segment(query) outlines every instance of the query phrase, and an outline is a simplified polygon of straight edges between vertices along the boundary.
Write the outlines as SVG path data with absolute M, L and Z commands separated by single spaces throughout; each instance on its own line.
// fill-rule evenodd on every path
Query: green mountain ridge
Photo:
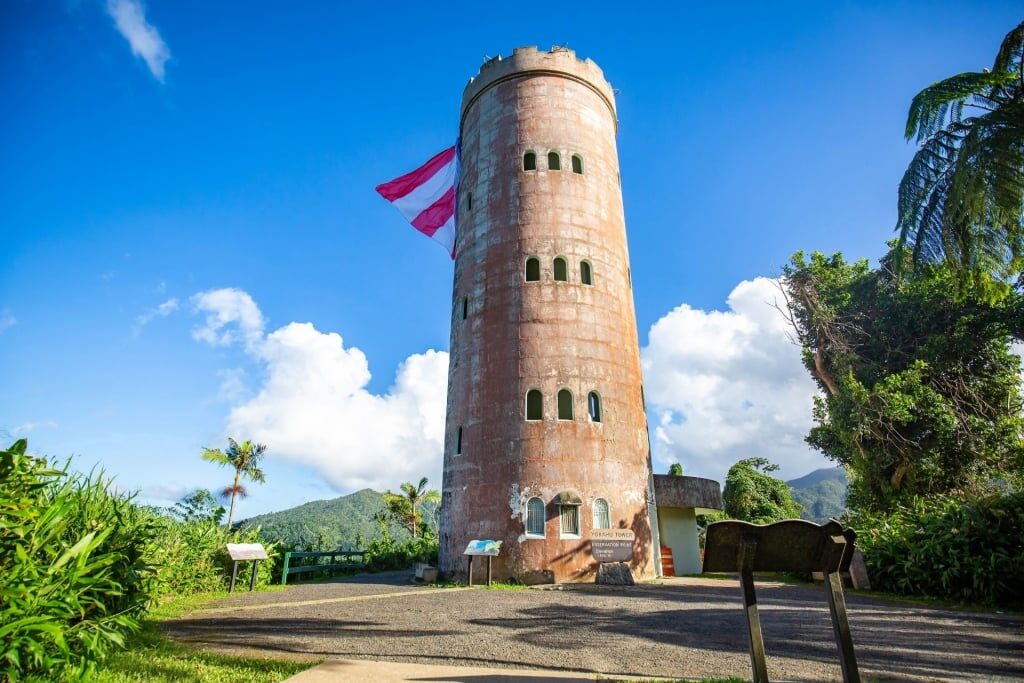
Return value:
M 382 493 L 367 488 L 337 498 L 313 501 L 288 509 L 255 516 L 239 522 L 238 526 L 245 529 L 260 526 L 264 539 L 282 542 L 286 546 L 307 550 L 356 549 L 381 536 L 380 524 L 375 520 L 376 514 L 386 511 Z M 410 537 L 408 531 L 396 524 L 388 524 L 389 532 L 394 539 L 402 542 Z M 437 506 L 427 504 L 421 508 L 425 520 L 432 522 Z
M 801 477 L 786 482 L 792 490 L 794 499 L 803 506 L 802 518 L 821 523 L 833 517 L 838 517 L 845 513 L 848 480 L 845 472 L 841 467 L 819 469 Z

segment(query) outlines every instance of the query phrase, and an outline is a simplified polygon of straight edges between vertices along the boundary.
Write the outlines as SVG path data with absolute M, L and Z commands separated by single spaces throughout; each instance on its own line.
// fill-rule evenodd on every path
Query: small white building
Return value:
M 720 511 L 723 507 L 721 489 L 718 481 L 697 477 L 666 475 L 654 475 L 654 486 L 660 544 L 671 548 L 675 575 L 700 574 L 702 570 L 697 521 L 696 516 Z

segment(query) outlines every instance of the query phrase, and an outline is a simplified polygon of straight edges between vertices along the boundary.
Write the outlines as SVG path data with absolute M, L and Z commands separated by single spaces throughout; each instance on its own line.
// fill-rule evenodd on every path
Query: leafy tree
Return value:
M 725 514 L 730 518 L 763 524 L 800 516 L 801 506 L 794 501 L 789 486 L 783 481 L 770 475 L 779 467 L 761 456 L 741 460 L 731 467 L 727 475 L 723 497 Z
M 424 531 L 422 517 L 420 509 L 423 504 L 429 502 L 437 504 L 440 500 L 440 493 L 435 490 L 426 490 L 428 479 L 424 476 L 417 485 L 407 482 L 400 484 L 401 495 L 392 493 L 389 489 L 384 495 L 384 500 L 389 518 L 394 520 L 409 531 L 414 539 L 418 538 L 421 531 Z
M 210 522 L 215 525 L 219 524 L 227 511 L 217 501 L 214 495 L 207 489 L 197 489 L 182 497 L 170 510 L 171 514 L 177 519 L 184 522 Z
M 923 268 L 913 280 L 903 281 L 894 276 L 891 261 L 900 254 L 896 250 L 873 271 L 864 260 L 848 264 L 839 254 L 829 257 L 815 251 L 809 259 L 798 251 L 785 271 L 784 287 L 792 323 L 803 349 L 803 360 L 825 395 L 815 398 L 814 425 L 806 441 L 845 467 L 851 476 L 850 507 L 878 511 L 916 496 L 983 488 L 997 479 L 1019 477 L 1024 456 L 1018 357 L 1009 351 L 1010 338 L 1024 335 L 1024 297 L 1013 292 L 994 304 L 975 287 L 957 291 L 959 273 L 947 262 Z
M 668 471 L 668 475 L 673 476 L 683 476 L 683 468 L 680 463 L 676 462 L 670 466 Z
M 245 441 L 240 444 L 233 439 L 229 438 L 229 447 L 224 451 L 217 449 L 204 448 L 202 458 L 207 461 L 232 468 L 234 472 L 233 484 L 221 490 L 221 495 L 231 500 L 226 525 L 230 529 L 237 496 L 246 497 L 247 491 L 241 483 L 243 477 L 260 484 L 265 483 L 265 476 L 259 465 L 266 451 L 266 445 Z
M 991 70 L 958 74 L 929 86 L 915 96 L 909 110 L 905 133 L 907 139 L 915 138 L 921 145 L 906 171 L 899 188 L 899 245 L 908 247 L 916 265 L 946 260 L 962 275 L 970 273 L 976 283 L 999 282 L 1024 272 L 1024 225 L 1021 220 L 1024 203 L 1024 22 L 1005 35 Z

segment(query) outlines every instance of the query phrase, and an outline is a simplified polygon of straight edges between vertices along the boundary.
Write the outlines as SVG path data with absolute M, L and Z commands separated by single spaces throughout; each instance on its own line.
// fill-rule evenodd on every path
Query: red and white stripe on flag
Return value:
M 377 192 L 402 213 L 417 230 L 441 244 L 453 259 L 455 258 L 456 218 L 455 206 L 458 177 L 458 160 L 457 147 L 453 146 L 439 153 L 416 170 L 376 187 Z

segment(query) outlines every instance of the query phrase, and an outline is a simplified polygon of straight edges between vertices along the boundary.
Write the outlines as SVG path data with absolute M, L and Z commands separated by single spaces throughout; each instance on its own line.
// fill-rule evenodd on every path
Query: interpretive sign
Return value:
M 247 560 L 261 560 L 268 559 L 267 553 L 263 545 L 256 543 L 234 544 L 230 543 L 226 546 L 231 559 L 236 561 Z
M 627 562 L 632 560 L 635 535 L 631 529 L 594 529 L 591 533 L 591 550 L 593 558 L 598 562 Z
M 253 561 L 249 587 L 250 591 L 254 590 L 257 577 L 257 569 L 259 561 L 268 559 L 267 552 L 263 545 L 257 543 L 239 544 L 226 544 L 229 555 L 233 562 L 232 574 L 229 587 L 229 592 L 233 592 L 237 579 L 240 561 Z
M 834 633 L 838 647 L 844 683 L 859 683 L 860 679 L 843 595 L 841 573 L 849 567 L 857 534 L 851 529 L 845 529 L 834 520 L 822 525 L 803 520 L 786 520 L 767 525 L 756 525 L 742 521 L 729 520 L 711 523 L 707 528 L 703 572 L 739 572 L 749 636 L 754 683 L 768 682 L 765 651 L 758 612 L 753 572 L 808 572 L 819 571 L 824 574 Z
M 502 543 L 501 541 L 487 540 L 472 540 L 468 544 L 464 554 L 474 556 L 498 556 Z
M 498 556 L 502 543 L 501 541 L 489 540 L 471 540 L 463 554 L 468 555 L 467 582 L 469 586 L 473 586 L 473 558 L 476 556 L 483 556 L 487 558 L 487 585 L 490 586 L 492 577 L 492 558 Z

